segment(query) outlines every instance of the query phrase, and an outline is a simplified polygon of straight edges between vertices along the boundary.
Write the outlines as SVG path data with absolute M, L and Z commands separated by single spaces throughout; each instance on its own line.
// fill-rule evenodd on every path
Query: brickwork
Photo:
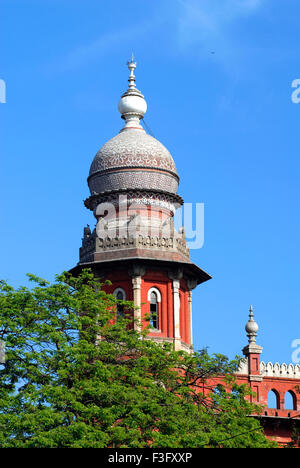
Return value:
M 276 441 L 281 445 L 286 445 L 291 442 L 294 429 L 300 427 L 300 384 L 299 365 L 276 364 L 260 362 L 260 354 L 250 353 L 246 355 L 245 361 L 241 366 L 236 375 L 236 382 L 240 385 L 247 384 L 255 394 L 249 398 L 254 403 L 262 406 L 261 414 L 257 416 L 260 420 L 264 428 L 265 434 L 271 439 Z M 210 380 L 207 385 L 212 388 L 222 383 L 226 390 L 226 385 L 221 377 Z M 292 408 L 286 408 L 286 397 L 288 393 L 291 397 L 292 401 Z M 269 406 L 271 400 L 269 398 L 271 391 L 274 397 L 275 403 Z M 270 375 L 265 371 L 267 367 Z
M 175 336 L 174 305 L 174 293 L 172 285 L 172 280 L 167 270 L 161 270 L 158 268 L 143 268 L 140 283 L 140 297 L 141 311 L 140 315 L 141 319 L 142 327 L 148 326 L 149 322 L 146 319 L 150 312 L 149 290 L 155 290 L 159 292 L 158 316 L 158 328 L 150 331 L 148 335 L 149 339 L 153 339 L 158 342 L 166 341 L 174 344 Z M 188 289 L 186 280 L 183 277 L 180 281 L 180 304 L 179 319 L 180 341 L 180 349 L 189 352 L 191 347 L 190 338 L 190 312 L 188 302 Z M 107 293 L 113 294 L 115 290 L 121 288 L 126 293 L 126 300 L 134 301 L 134 291 L 132 278 L 137 277 L 141 270 L 136 271 L 129 269 L 116 270 L 105 274 L 105 279 L 110 280 L 112 284 L 108 286 L 103 286 Z

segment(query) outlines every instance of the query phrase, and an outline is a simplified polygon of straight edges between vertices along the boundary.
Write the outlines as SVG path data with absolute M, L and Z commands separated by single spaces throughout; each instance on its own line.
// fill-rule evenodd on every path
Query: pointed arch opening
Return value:
M 290 390 L 285 393 L 284 406 L 284 408 L 288 410 L 297 410 L 297 399 L 295 393 L 292 391 Z
M 121 303 L 119 302 L 124 301 L 126 301 L 126 294 L 123 288 L 118 288 L 114 290 L 113 294 L 117 300 L 118 301 L 119 301 L 116 306 L 116 318 L 123 318 L 124 316 L 124 305 Z
M 280 397 L 278 392 L 274 389 L 273 389 L 269 391 L 268 396 L 268 408 L 273 409 L 280 409 Z
M 150 322 L 151 326 L 155 329 L 159 329 L 158 310 L 158 303 L 157 296 L 156 292 L 152 292 L 150 298 Z
M 161 300 L 161 296 L 160 291 L 156 288 L 152 288 L 148 290 L 148 295 L 150 318 L 150 323 L 151 327 L 155 330 L 159 330 L 160 328 L 160 319 L 161 321 L 160 313 L 160 309 L 159 311 Z

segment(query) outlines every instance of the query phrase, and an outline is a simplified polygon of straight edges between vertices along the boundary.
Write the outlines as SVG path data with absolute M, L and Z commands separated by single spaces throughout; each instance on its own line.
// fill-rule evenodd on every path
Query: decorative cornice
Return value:
M 266 363 L 262 361 L 260 364 L 260 368 L 261 374 L 264 377 L 278 377 L 296 379 L 300 379 L 300 364 L 292 365 L 294 364 L 288 364 L 288 365 L 284 363 L 282 364 L 276 363 L 274 364 L 270 362 Z
M 132 248 L 138 248 L 155 250 L 160 251 L 169 251 L 178 252 L 188 260 L 189 260 L 189 249 L 186 244 L 181 238 L 172 237 L 146 236 L 140 235 L 135 236 L 121 237 L 117 236 L 113 238 L 108 237 L 104 238 L 97 238 L 93 241 L 88 239 L 86 243 L 83 243 L 83 247 L 82 254 L 90 253 L 94 249 L 95 252 L 101 252 L 117 250 L 122 250 Z
M 249 381 L 252 382 L 261 382 L 263 381 L 263 377 L 258 375 L 249 375 Z
M 148 204 L 155 204 L 156 201 L 163 206 L 164 202 L 168 208 L 174 210 L 178 208 L 183 205 L 184 201 L 180 196 L 176 194 L 172 194 L 162 190 L 155 190 L 144 188 L 140 190 L 124 189 L 107 191 L 99 193 L 94 194 L 87 198 L 84 202 L 85 207 L 93 211 L 96 209 L 99 204 L 104 203 L 111 203 L 117 206 L 119 203 L 119 197 L 126 196 L 129 204 L 134 203 L 139 200 L 147 201 Z
M 255 343 L 251 343 L 242 349 L 243 353 L 243 354 L 247 356 L 250 354 L 261 354 L 263 349 L 263 348 Z

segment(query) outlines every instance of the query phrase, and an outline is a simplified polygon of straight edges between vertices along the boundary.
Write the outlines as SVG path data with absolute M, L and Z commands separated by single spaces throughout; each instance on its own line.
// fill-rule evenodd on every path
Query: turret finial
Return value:
M 129 89 L 133 89 L 136 88 L 135 81 L 135 77 L 134 72 L 135 68 L 136 70 L 137 62 L 134 61 L 134 55 L 132 51 L 131 61 L 128 61 L 127 64 L 128 68 L 130 71 L 130 75 L 128 80 L 129 82 Z
M 122 118 L 127 122 L 122 130 L 122 131 L 128 129 L 136 129 L 144 131 L 142 127 L 139 122 L 143 118 L 145 113 L 147 109 L 147 105 L 143 95 L 136 87 L 135 80 L 134 70 L 136 69 L 137 63 L 135 60 L 134 54 L 132 52 L 131 61 L 126 62 L 129 70 L 130 70 L 130 74 L 128 79 L 129 85 L 127 90 L 121 97 L 118 108 Z
M 247 335 L 249 339 L 249 344 L 256 343 L 256 338 L 258 329 L 259 329 L 258 325 L 254 320 L 253 308 L 251 304 L 250 306 L 249 313 L 249 320 L 246 325 L 245 328 Z

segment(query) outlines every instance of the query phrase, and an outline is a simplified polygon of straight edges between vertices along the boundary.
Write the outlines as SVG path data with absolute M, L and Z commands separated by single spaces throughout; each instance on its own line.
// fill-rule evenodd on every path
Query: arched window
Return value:
M 148 290 L 148 300 L 150 304 L 150 322 L 151 326 L 157 330 L 159 330 L 161 326 L 161 312 L 159 304 L 161 303 L 161 294 L 159 290 L 157 288 L 153 287 Z
M 297 410 L 297 403 L 296 396 L 292 391 L 288 391 L 285 395 L 285 404 L 284 408 L 288 410 Z
M 278 392 L 275 390 L 270 390 L 268 394 L 268 408 L 275 409 L 280 409 L 280 398 Z
M 153 328 L 158 329 L 159 329 L 159 320 L 158 301 L 158 297 L 156 292 L 154 291 L 152 291 L 150 297 L 150 323 Z
M 113 293 L 113 294 L 119 302 L 120 301 L 125 301 L 126 299 L 126 295 L 125 291 L 121 288 L 117 288 Z M 119 303 L 117 303 L 116 308 L 117 319 L 120 317 L 124 317 L 124 305 Z

